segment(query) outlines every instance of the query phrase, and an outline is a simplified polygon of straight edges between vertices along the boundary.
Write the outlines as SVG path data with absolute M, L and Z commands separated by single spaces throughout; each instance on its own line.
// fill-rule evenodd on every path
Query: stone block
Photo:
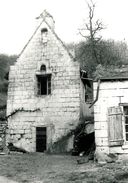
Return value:
M 107 131 L 108 130 L 108 126 L 107 121 L 102 121 L 101 124 L 101 130 L 106 130 Z
M 104 138 L 108 137 L 108 131 L 106 130 L 95 130 L 95 137 L 97 138 L 101 138 L 99 137 Z
M 94 128 L 96 130 L 101 130 L 101 122 L 97 121 L 95 121 Z
M 107 114 L 105 113 L 94 113 L 94 120 L 97 121 L 102 122 L 103 121 L 107 121 Z
M 10 130 L 10 134 L 14 134 L 14 130 Z
M 118 146 L 114 147 L 111 147 L 109 151 L 111 152 L 109 153 L 117 154 L 117 153 L 121 154 L 125 152 L 124 151 L 120 145 L 120 147 Z M 128 151 L 127 152 L 128 154 Z
M 32 138 L 32 134 L 31 133 L 27 133 L 27 135 L 26 133 L 24 137 L 27 139 L 31 139 Z
M 18 132 L 20 134 L 24 134 L 26 132 L 22 129 L 19 129 Z
M 104 153 L 109 154 L 109 147 L 107 146 L 103 146 L 99 147 L 101 146 L 96 146 L 96 153 Z
M 98 147 L 100 146 L 104 147 L 102 146 L 108 146 L 109 145 L 108 140 L 108 138 L 96 137 L 95 140 L 96 144 Z

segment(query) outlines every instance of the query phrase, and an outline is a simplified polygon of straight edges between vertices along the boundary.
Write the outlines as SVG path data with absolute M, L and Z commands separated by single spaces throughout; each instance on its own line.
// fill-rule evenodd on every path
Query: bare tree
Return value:
M 100 63 L 96 50 L 96 46 L 99 41 L 101 41 L 101 39 L 102 37 L 98 35 L 101 30 L 105 28 L 104 27 L 102 23 L 99 19 L 95 21 L 94 20 L 95 7 L 96 7 L 92 0 L 89 1 L 91 2 L 87 2 L 88 10 L 88 23 L 85 23 L 84 28 L 80 29 L 79 32 L 80 33 L 82 37 L 86 38 L 87 41 L 91 48 L 92 55 L 92 59 L 98 64 Z

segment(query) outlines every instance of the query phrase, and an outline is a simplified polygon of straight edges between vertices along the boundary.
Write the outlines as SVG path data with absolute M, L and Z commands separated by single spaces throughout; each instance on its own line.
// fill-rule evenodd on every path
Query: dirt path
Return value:
M 89 162 L 84 164 L 77 164 L 77 159 L 81 158 L 80 157 L 76 157 L 63 155 L 46 155 L 38 153 L 34 154 L 28 154 L 6 155 L 1 155 L 0 158 L 0 183 L 123 183 L 128 182 L 128 162 L 124 161 L 124 162 L 113 163 L 104 165 L 100 165 L 93 162 Z
M 0 183 L 19 183 L 15 181 L 13 181 L 5 177 L 1 176 L 0 177 Z

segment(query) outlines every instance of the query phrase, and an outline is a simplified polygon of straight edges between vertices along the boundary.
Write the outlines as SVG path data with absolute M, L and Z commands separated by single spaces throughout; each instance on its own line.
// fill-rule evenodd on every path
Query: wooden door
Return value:
M 109 134 L 108 132 L 109 138 L 109 146 L 119 146 L 123 145 L 123 133 L 122 120 L 122 116 L 123 114 L 120 106 L 116 106 L 118 107 L 112 107 L 108 108 L 108 128 Z
M 47 148 L 47 131 L 46 127 L 37 127 L 36 130 L 36 152 L 44 152 Z

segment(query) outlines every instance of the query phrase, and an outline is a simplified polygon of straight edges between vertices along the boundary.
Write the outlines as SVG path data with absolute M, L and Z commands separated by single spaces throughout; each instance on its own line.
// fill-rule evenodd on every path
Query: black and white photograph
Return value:
M 0 183 L 128 183 L 128 24 L 127 20 L 128 16 L 128 0 L 0 0 Z

